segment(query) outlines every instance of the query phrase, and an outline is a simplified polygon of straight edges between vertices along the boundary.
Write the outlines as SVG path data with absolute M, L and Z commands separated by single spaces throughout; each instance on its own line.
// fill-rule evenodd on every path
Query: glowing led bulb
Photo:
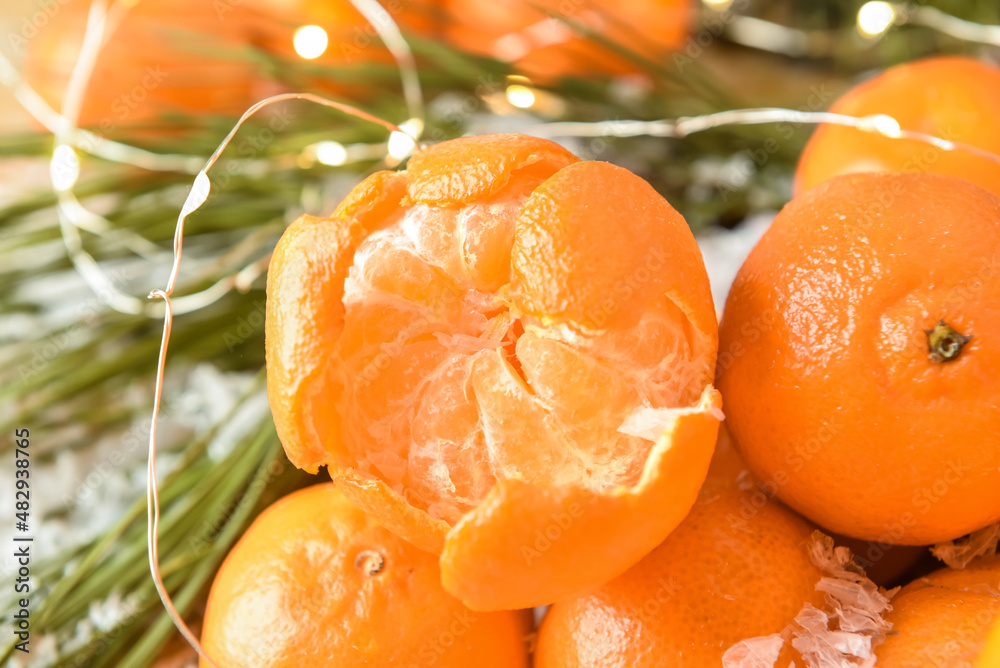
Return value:
M 704 4 L 711 9 L 721 12 L 727 10 L 731 5 L 733 0 L 703 0 Z
M 397 160 L 401 160 L 410 155 L 417 144 L 413 137 L 404 132 L 393 131 L 389 136 L 387 149 L 389 156 Z
M 878 114 L 862 118 L 859 124 L 859 128 L 869 131 L 873 131 L 891 138 L 897 138 L 901 136 L 901 128 L 897 120 L 890 116 L 883 114 Z
M 333 166 L 339 166 L 346 163 L 348 156 L 346 148 L 338 142 L 332 141 L 321 141 L 315 145 L 315 153 L 317 161 L 324 165 Z
M 415 139 L 419 139 L 424 129 L 423 121 L 418 118 L 412 118 L 405 121 L 397 126 L 405 133 Z
M 879 0 L 874 0 L 864 4 L 860 9 L 857 16 L 857 28 L 862 35 L 868 37 L 876 37 L 881 35 L 893 25 L 897 17 L 896 9 L 892 4 Z
M 327 49 L 329 42 L 328 35 L 324 29 L 315 25 L 303 26 L 296 30 L 293 39 L 294 48 L 297 54 L 305 59 L 314 59 L 322 55 Z
M 75 185 L 79 177 L 80 171 L 79 161 L 73 148 L 62 143 L 55 150 L 50 165 L 50 174 L 53 186 L 58 191 L 68 191 Z
M 533 91 L 526 86 L 515 84 L 507 87 L 506 92 L 506 97 L 509 103 L 513 106 L 525 109 L 530 108 L 536 103 L 536 97 Z

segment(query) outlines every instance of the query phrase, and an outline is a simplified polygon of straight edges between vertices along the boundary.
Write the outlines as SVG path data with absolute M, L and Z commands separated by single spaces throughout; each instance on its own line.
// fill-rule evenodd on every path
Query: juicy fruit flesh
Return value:
M 416 204 L 404 209 L 357 248 L 344 293 L 345 318 L 333 365 L 332 399 L 342 427 L 342 438 L 359 470 L 384 480 L 412 505 L 452 524 L 479 503 L 498 479 L 517 478 L 546 484 L 580 484 L 596 490 L 637 483 L 650 448 L 676 407 L 690 406 L 698 399 L 702 386 L 686 316 L 666 296 L 646 305 L 637 324 L 627 329 L 592 330 L 521 313 L 514 305 L 518 282 L 512 280 L 511 257 L 519 212 L 538 182 L 520 183 L 490 201 L 455 207 Z

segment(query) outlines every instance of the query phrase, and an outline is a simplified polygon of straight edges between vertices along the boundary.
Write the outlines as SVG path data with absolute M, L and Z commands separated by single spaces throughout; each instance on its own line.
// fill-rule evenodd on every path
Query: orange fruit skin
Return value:
M 644 57 L 657 61 L 684 44 L 693 12 L 693 3 L 688 0 L 637 0 L 626 3 L 613 3 L 606 0 L 575 0 L 571 3 L 549 0 L 530 2 L 523 0 L 502 0 L 491 2 L 479 2 L 475 0 L 444 0 L 448 19 L 444 25 L 446 39 L 456 48 L 514 63 L 520 71 L 543 82 L 563 76 L 591 76 L 595 74 L 628 74 L 643 73 L 643 67 L 617 54 L 590 37 L 576 33 L 571 26 L 549 16 L 561 17 L 616 43 L 622 44 Z
M 721 665 L 725 650 L 742 640 L 781 632 L 808 602 L 822 608 L 824 598 L 814 588 L 824 573 L 810 560 L 806 545 L 814 527 L 776 500 L 768 500 L 760 489 L 740 490 L 736 481 L 746 467 L 721 435 L 711 469 L 693 510 L 662 544 L 621 576 L 603 586 L 555 602 L 541 624 L 534 668 L 629 666 L 640 668 L 668 665 L 680 668 Z M 795 658 L 800 666 L 802 660 L 787 642 L 777 666 L 786 666 Z
M 500 481 L 478 508 L 460 521 L 448 534 L 441 560 L 444 588 L 463 599 L 472 609 L 514 609 L 529 601 L 553 601 L 607 581 L 626 570 L 680 524 L 694 502 L 712 455 L 706 444 L 715 439 L 719 424 L 715 414 L 722 407 L 717 391 L 708 388 L 696 413 L 682 416 L 658 442 L 648 460 L 641 484 L 636 488 L 603 495 L 577 487 L 548 488 L 511 480 Z
M 887 114 L 896 119 L 902 129 L 921 132 L 952 141 L 959 141 L 1000 155 L 1000 129 L 995 121 L 1000 114 L 1000 67 L 973 58 L 949 56 L 930 58 L 896 66 L 850 90 L 832 105 L 831 112 L 860 117 L 875 114 Z M 893 139 L 843 126 L 819 125 L 799 159 L 795 177 L 795 192 L 800 193 L 838 174 L 863 171 L 926 172 L 945 174 L 967 179 L 1000 195 L 1000 164 L 964 151 L 945 151 L 915 140 Z
M 717 329 L 707 278 L 698 248 L 682 218 L 644 180 L 608 163 L 581 162 L 553 142 L 515 135 L 495 135 L 444 142 L 416 153 L 403 173 L 377 173 L 358 186 L 328 219 L 304 217 L 289 227 L 274 253 L 269 272 L 265 331 L 269 397 L 278 433 L 293 464 L 312 471 L 325 465 L 344 494 L 388 529 L 423 549 L 440 555 L 444 588 L 475 610 L 531 608 L 615 577 L 660 543 L 688 511 L 707 470 L 721 414 L 720 394 L 709 385 L 714 369 Z M 650 269 L 600 325 L 610 332 L 631 332 L 643 303 L 666 303 L 664 314 L 684 321 L 683 330 L 693 361 L 690 373 L 698 388 L 684 390 L 679 410 L 670 413 L 634 474 L 634 482 L 596 489 L 574 479 L 551 483 L 552 468 L 532 460 L 533 443 L 515 440 L 529 473 L 498 478 L 474 505 L 447 522 L 415 501 L 410 488 L 363 469 L 357 454 L 345 440 L 343 419 L 331 398 L 344 388 L 338 337 L 345 331 L 344 283 L 359 245 L 413 208 L 426 206 L 443 217 L 464 206 L 501 201 L 512 193 L 528 193 L 507 251 L 509 283 L 496 290 L 515 317 L 530 318 L 541 327 L 589 328 L 609 296 L 602 272 L 615 273 L 640 260 L 634 247 L 654 243 L 669 250 L 669 259 Z M 490 283 L 498 267 L 480 255 L 483 272 L 477 279 Z M 615 236 L 608 232 L 608 220 L 628 221 Z M 579 381 L 573 380 L 551 391 L 571 391 Z M 499 390 L 490 401 L 505 400 Z
M 329 218 L 301 217 L 288 227 L 273 254 L 267 279 L 267 294 L 281 294 L 281 303 L 273 299 L 266 300 L 265 327 L 269 400 L 276 427 L 291 461 L 298 467 L 315 473 L 331 456 L 321 444 L 334 437 L 339 428 L 336 412 L 312 408 L 312 402 L 321 400 L 308 386 L 324 372 L 333 344 L 326 333 L 344 327 L 344 284 L 354 252 L 361 241 L 387 219 L 406 192 L 406 184 L 398 175 L 390 172 L 378 172 L 354 189 Z
M 1000 520 L 1000 449 L 990 446 L 1000 439 L 1000 394 L 991 378 L 1000 361 L 1000 348 L 993 340 L 1000 328 L 1000 308 L 994 296 L 1000 293 L 1000 198 L 968 182 L 948 176 L 924 174 L 856 174 L 836 177 L 792 200 L 779 214 L 741 268 L 727 300 L 720 331 L 719 387 L 726 401 L 729 428 L 754 474 L 774 487 L 789 506 L 832 531 L 864 540 L 919 545 L 950 540 Z M 926 333 L 941 319 L 971 338 L 956 360 L 938 364 L 929 359 Z
M 885 617 L 894 625 L 884 644 L 876 648 L 877 664 L 880 668 L 922 668 L 926 666 L 948 666 L 952 668 L 994 668 L 999 664 L 991 660 L 987 643 L 991 628 L 1000 622 L 1000 556 L 979 558 L 962 571 L 943 569 L 904 586 L 892 600 L 893 609 Z
M 998 617 L 993 626 L 977 665 L 977 668 L 995 668 L 1000 665 L 1000 617 Z
M 252 57 L 254 52 L 302 62 L 292 46 L 295 32 L 301 25 L 318 24 L 328 33 L 329 48 L 311 64 L 340 67 L 376 62 L 393 63 L 369 24 L 348 0 L 244 0 L 240 2 L 214 3 L 201 0 L 142 0 L 124 14 L 120 22 L 106 24 L 104 43 L 88 85 L 80 115 L 80 124 L 108 134 L 173 113 L 239 114 L 259 100 L 282 91 L 280 84 L 267 77 L 267 69 Z M 89 0 L 66 0 L 34 37 L 26 41 L 25 78 L 57 112 L 61 108 L 68 82 L 82 45 L 90 4 Z M 372 96 L 371 86 L 312 75 L 303 82 L 313 89 L 352 96 Z M 430 29 L 419 21 L 415 4 L 398 2 L 393 18 L 406 28 Z
M 254 101 L 257 93 L 262 91 L 254 62 L 236 59 L 235 52 L 246 47 L 246 9 L 232 12 L 224 21 L 220 19 L 213 4 L 194 0 L 145 0 L 125 13 L 117 24 L 109 21 L 105 27 L 105 41 L 94 67 L 80 112 L 80 125 L 95 127 L 104 134 L 111 134 L 123 127 L 147 121 L 164 112 L 202 112 L 221 113 L 241 111 Z M 49 104 L 59 111 L 83 41 L 91 2 L 84 0 L 73 0 L 64 4 L 27 44 L 25 60 L 25 78 Z M 220 51 L 234 53 L 232 58 L 218 56 Z
M 281 499 L 259 516 L 226 558 L 211 588 L 201 640 L 206 651 L 223 668 L 266 666 L 273 668 L 304 668 L 324 666 L 393 666 L 406 665 L 528 667 L 527 637 L 531 629 L 531 611 L 473 613 L 441 589 L 435 557 L 390 534 L 352 504 L 330 482 L 301 490 Z M 365 571 L 367 551 L 383 556 L 382 570 L 371 576 Z

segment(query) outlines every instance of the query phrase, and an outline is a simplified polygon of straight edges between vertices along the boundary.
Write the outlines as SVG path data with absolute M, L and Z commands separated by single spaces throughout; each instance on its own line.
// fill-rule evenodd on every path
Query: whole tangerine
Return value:
M 992 627 L 1000 628 L 1000 556 L 980 558 L 961 571 L 945 568 L 918 579 L 903 587 L 893 599 L 893 610 L 885 616 L 893 625 L 893 631 L 876 651 L 878 668 L 916 668 L 924 666 L 947 666 L 957 668 L 993 668 L 1000 663 L 990 662 L 988 642 Z
M 1000 362 L 996 333 L 1000 328 L 1000 198 L 970 182 L 939 174 L 881 174 L 841 175 L 795 198 L 780 212 L 741 268 L 727 300 L 722 321 L 718 383 L 726 402 L 728 424 L 751 470 L 795 510 L 832 531 L 863 540 L 919 545 L 950 540 L 1000 520 L 1000 394 L 991 379 Z
M 457 48 L 512 63 L 522 72 L 543 82 L 566 76 L 591 76 L 595 74 L 637 74 L 646 71 L 644 66 L 604 45 L 603 40 L 625 46 L 643 58 L 655 61 L 680 48 L 688 35 L 693 9 L 691 0 L 636 0 L 626 3 L 616 3 L 605 0 L 575 0 L 571 3 L 554 0 L 496 0 L 490 3 L 471 0 L 443 0 L 447 19 L 444 23 L 444 38 Z
M 292 493 L 263 511 L 226 558 L 211 587 L 201 639 L 203 647 L 220 668 L 289 668 L 421 665 L 465 667 L 528 668 L 528 637 L 532 624 L 531 611 L 473 612 L 441 589 L 437 559 L 382 528 L 345 498 L 331 482 Z M 202 659 L 201 668 L 211 665 Z
M 880 114 L 891 116 L 903 130 L 917 131 L 947 140 L 968 144 L 1000 155 L 1000 130 L 995 120 L 1000 114 L 1000 66 L 968 57 L 949 56 L 929 58 L 896 66 L 850 90 L 831 106 L 830 112 L 859 117 Z M 800 193 L 838 174 L 865 171 L 926 172 L 952 175 L 969 180 L 1000 195 L 1000 164 L 963 150 L 947 151 L 916 140 L 885 137 L 848 127 L 825 124 L 818 127 L 803 150 L 795 173 L 795 192 Z

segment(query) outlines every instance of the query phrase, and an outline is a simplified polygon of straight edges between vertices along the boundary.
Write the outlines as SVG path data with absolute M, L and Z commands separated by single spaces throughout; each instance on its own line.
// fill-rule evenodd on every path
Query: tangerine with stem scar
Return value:
M 201 640 L 204 648 L 220 668 L 306 668 L 324 666 L 400 666 L 415 661 L 425 665 L 465 667 L 528 668 L 528 638 L 532 620 L 530 611 L 472 612 L 441 589 L 437 560 L 382 528 L 345 498 L 332 482 L 300 490 L 271 505 L 255 521 L 226 558 L 211 588 Z M 211 666 L 203 659 L 202 668 Z
M 729 427 L 755 475 L 775 485 L 778 497 L 825 528 L 854 538 L 885 543 L 924 545 L 953 539 L 1000 521 L 1000 394 L 993 379 L 1000 362 L 1000 305 L 1000 197 L 967 181 L 941 174 L 879 174 L 841 175 L 797 197 L 783 209 L 742 266 L 726 304 L 721 327 L 721 350 L 740 350 L 720 372 L 719 385 L 726 402 Z M 773 315 L 769 327 L 751 326 L 765 313 Z

